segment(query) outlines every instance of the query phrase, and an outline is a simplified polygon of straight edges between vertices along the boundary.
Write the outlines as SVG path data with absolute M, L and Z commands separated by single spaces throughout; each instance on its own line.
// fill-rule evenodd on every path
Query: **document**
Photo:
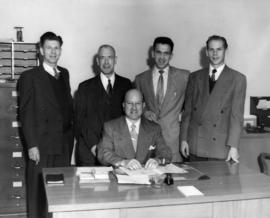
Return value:
M 111 167 L 78 167 L 76 173 L 76 174 L 79 178 L 79 182 L 82 183 L 99 183 L 110 182 L 109 176 L 109 172 L 113 170 L 113 168 Z
M 203 196 L 204 194 L 195 187 L 193 186 L 177 186 L 177 188 L 181 193 L 187 197 L 190 196 Z

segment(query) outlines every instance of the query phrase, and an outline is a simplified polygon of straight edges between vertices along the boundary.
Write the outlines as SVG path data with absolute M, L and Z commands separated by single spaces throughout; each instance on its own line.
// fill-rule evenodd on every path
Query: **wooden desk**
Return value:
M 64 217 L 73 218 L 77 217 L 84 218 L 101 218 L 105 217 L 114 218 L 156 218 L 160 217 L 177 218 L 255 218 L 270 218 L 270 177 L 258 173 L 250 170 L 237 164 L 231 165 L 224 162 L 199 162 L 191 164 L 211 177 L 211 180 L 189 181 L 176 182 L 173 186 L 163 186 L 159 189 L 143 185 L 119 185 L 114 183 L 106 184 L 80 185 L 75 175 L 76 168 L 50 168 L 44 169 L 44 174 L 51 173 L 58 173 L 63 172 L 65 176 L 65 184 L 61 186 L 46 186 L 46 192 L 48 200 L 48 211 L 53 213 L 53 218 L 60 218 Z M 177 185 L 193 185 L 205 194 L 205 196 L 185 197 L 177 190 Z

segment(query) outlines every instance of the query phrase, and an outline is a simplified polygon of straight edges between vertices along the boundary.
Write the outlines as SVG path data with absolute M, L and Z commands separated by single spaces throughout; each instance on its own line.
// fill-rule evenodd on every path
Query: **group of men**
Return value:
M 244 75 L 228 67 L 225 63 L 225 56 L 228 45 L 224 37 L 214 35 L 208 38 L 206 45 L 206 53 L 209 59 L 209 67 L 190 74 L 189 71 L 170 66 L 170 62 L 173 56 L 174 43 L 169 37 L 157 37 L 154 41 L 151 54 L 155 65 L 150 69 L 136 76 L 133 86 L 130 80 L 115 73 L 114 69 L 117 61 L 116 50 L 110 45 L 103 45 L 99 47 L 96 60 L 100 72 L 97 76 L 81 83 L 74 97 L 74 104 L 70 91 L 69 74 L 67 70 L 57 65 L 61 54 L 62 38 L 51 32 L 45 32 L 40 39 L 40 50 L 43 60 L 39 66 L 22 74 L 18 83 L 18 88 L 20 95 L 19 115 L 22 126 L 23 140 L 28 151 L 27 174 L 27 183 L 28 209 L 29 217 L 41 217 L 44 212 L 44 198 L 41 171 L 42 167 L 56 167 L 69 166 L 73 145 L 73 135 L 76 139 L 76 165 L 81 166 L 110 165 L 117 167 L 122 166 L 131 169 L 137 169 L 144 166 L 152 168 L 164 163 L 175 162 L 182 162 L 184 157 L 193 160 L 209 160 L 213 159 L 238 161 L 238 148 L 243 119 L 244 104 L 246 88 L 246 79 Z

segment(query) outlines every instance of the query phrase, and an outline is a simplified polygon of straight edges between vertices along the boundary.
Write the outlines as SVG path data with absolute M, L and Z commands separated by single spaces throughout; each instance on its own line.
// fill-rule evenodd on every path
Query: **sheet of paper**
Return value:
M 177 186 L 177 188 L 181 193 L 187 197 L 190 196 L 203 196 L 204 194 L 195 187 L 193 186 Z
M 108 172 L 113 170 L 113 168 L 111 167 L 77 167 L 76 175 L 79 175 L 83 173 L 91 173 L 95 172 L 95 174 L 107 174 Z
M 127 175 L 117 175 L 118 183 L 121 184 L 151 184 L 149 180 L 149 176 L 147 175 L 131 175 L 133 176 Z
M 160 166 L 156 169 L 160 172 L 163 173 L 187 173 L 187 171 L 186 170 L 171 163 L 172 164 L 169 164 L 165 166 Z

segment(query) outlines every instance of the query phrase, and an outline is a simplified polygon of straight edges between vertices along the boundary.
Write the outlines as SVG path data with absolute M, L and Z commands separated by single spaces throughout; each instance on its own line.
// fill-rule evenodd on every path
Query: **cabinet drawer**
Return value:
M 27 67 L 28 66 L 24 66 L 20 67 L 15 67 L 14 69 L 14 73 L 16 74 L 20 74 L 25 71 L 29 70 L 33 68 L 33 66 Z M 0 64 L 0 74 L 11 74 L 12 70 L 11 72 L 11 67 L 5 66 L 1 66 Z
M 26 199 L 25 186 L 25 182 L 22 180 L 14 180 L 8 179 L 10 180 L 0 180 L 0 193 L 1 191 L 0 200 L 0 208 L 1 214 L 7 214 L 12 213 L 10 214 L 18 213 L 22 213 L 26 211 Z
M 21 126 L 20 122 L 19 122 L 15 120 L 16 119 L 12 120 L 8 118 L 0 118 L 0 136 L 18 136 L 19 127 Z
M 19 151 L 23 150 L 23 147 L 21 142 L 19 136 L 8 135 L 6 136 L 2 136 L 0 139 L 0 150 L 2 149 L 15 151 Z
M 37 62 L 36 59 L 14 59 L 14 66 L 17 67 L 24 67 L 24 68 L 37 66 Z M 12 65 L 12 60 L 10 59 L 6 59 L 0 58 L 0 66 L 7 67 L 11 67 Z
M 0 159 L 1 157 L 0 162 L 0 179 L 24 179 L 25 169 L 26 165 L 23 157 L 19 158 L 16 158 L 12 157 L 12 152 L 7 152 L 6 156 L 3 157 L 1 154 Z
M 25 51 L 15 51 L 14 54 L 14 59 L 28 60 L 32 60 L 33 59 L 37 60 L 37 52 L 35 51 L 23 52 Z M 12 52 L 10 51 L 0 51 L 0 60 L 11 59 L 12 57 Z

